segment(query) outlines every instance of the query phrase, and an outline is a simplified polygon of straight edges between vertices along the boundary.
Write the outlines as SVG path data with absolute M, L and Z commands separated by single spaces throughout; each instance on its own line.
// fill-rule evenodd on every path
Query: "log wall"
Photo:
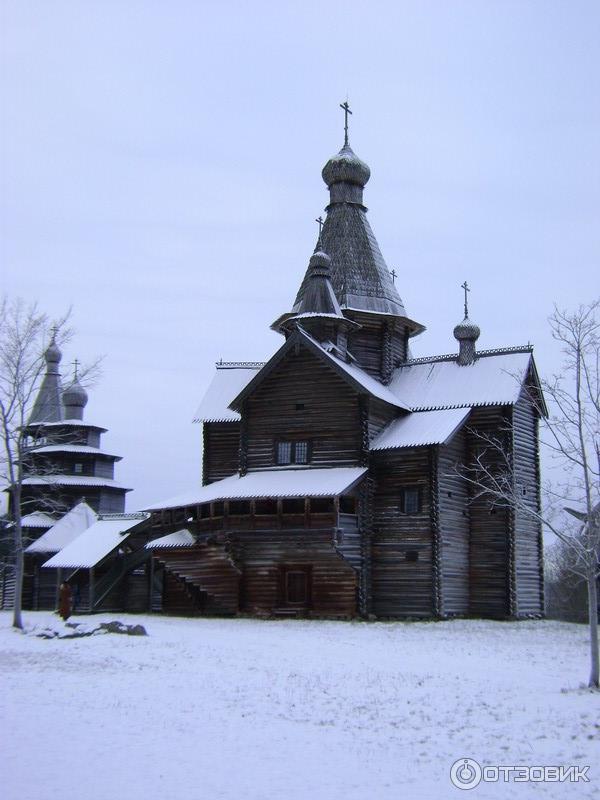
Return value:
M 514 577 L 515 607 L 514 612 L 516 616 L 541 616 L 543 612 L 543 586 L 541 525 L 523 509 L 516 508 L 514 519 Z M 513 409 L 513 460 L 517 494 L 520 502 L 531 508 L 534 512 L 540 509 L 538 463 L 538 419 L 533 405 L 525 389 Z
M 359 417 L 358 394 L 326 364 L 303 347 L 293 351 L 284 359 L 247 400 L 246 409 L 247 460 L 248 470 L 264 469 L 276 464 L 276 440 L 309 440 L 312 452 L 311 466 L 318 467 L 353 465 L 360 463 L 362 438 Z
M 466 433 L 463 427 L 447 445 L 439 448 L 437 461 L 438 475 L 437 487 L 438 521 L 438 534 L 440 554 L 440 585 L 439 589 L 440 601 L 439 612 L 441 616 L 463 615 L 469 612 L 469 497 L 468 484 L 461 478 L 457 466 L 465 464 L 466 454 Z
M 469 612 L 477 616 L 503 618 L 510 615 L 509 584 L 510 536 L 510 513 L 505 509 L 493 505 L 488 497 L 472 498 L 469 506 L 470 520 L 470 595 Z M 495 437 L 504 436 L 506 447 L 510 447 L 510 435 L 511 415 L 510 408 L 501 408 L 496 406 L 473 409 L 467 428 L 467 463 L 472 464 L 478 451 L 485 450 L 487 463 L 503 468 L 493 449 L 483 443 L 473 431 L 478 431 Z
M 410 449 L 381 451 L 372 454 L 372 472 L 375 482 L 373 505 L 373 531 L 371 552 L 372 564 L 372 610 L 379 617 L 426 617 L 434 614 L 434 597 L 432 556 L 430 452 L 428 447 Z M 419 488 L 421 500 L 420 511 L 415 514 L 404 514 L 401 509 L 400 492 L 401 487 Z
M 203 424 L 203 473 L 202 480 L 205 485 L 232 475 L 237 471 L 239 462 L 240 434 L 240 422 L 211 422 Z

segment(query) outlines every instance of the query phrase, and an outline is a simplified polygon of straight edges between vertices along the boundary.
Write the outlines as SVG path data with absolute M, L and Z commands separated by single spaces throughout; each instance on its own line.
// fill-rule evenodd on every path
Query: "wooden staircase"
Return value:
M 168 574 L 176 579 L 189 601 L 193 613 L 236 615 L 239 609 L 239 588 L 241 572 L 235 565 L 223 545 L 198 544 L 191 547 L 155 550 L 153 555 L 156 560 L 163 565 Z M 169 584 L 167 581 L 167 596 L 164 610 L 169 611 Z

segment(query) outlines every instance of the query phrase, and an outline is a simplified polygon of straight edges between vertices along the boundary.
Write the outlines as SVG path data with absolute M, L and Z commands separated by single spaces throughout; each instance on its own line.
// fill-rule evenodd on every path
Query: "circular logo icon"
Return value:
M 482 770 L 480 764 L 472 758 L 461 758 L 452 765 L 450 772 L 451 783 L 456 787 L 463 790 L 469 790 L 478 786 L 482 778 Z

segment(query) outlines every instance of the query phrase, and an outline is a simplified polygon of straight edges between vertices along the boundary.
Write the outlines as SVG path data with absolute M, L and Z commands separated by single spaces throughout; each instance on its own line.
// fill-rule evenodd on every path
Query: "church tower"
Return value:
M 83 420 L 88 398 L 87 392 L 79 381 L 77 360 L 72 382 L 63 391 L 59 369 L 62 354 L 53 336 L 45 353 L 46 371 L 24 432 L 27 446 L 22 493 L 22 514 L 29 517 L 36 512 L 64 513 L 84 499 L 98 513 L 124 513 L 126 492 L 131 491 L 117 482 L 114 477 L 114 465 L 122 457 L 105 452 L 101 446 L 101 436 L 107 429 Z
M 322 171 L 322 177 L 329 190 L 329 203 L 326 208 L 327 215 L 320 234 L 319 247 L 329 258 L 331 285 L 343 316 L 352 324 L 348 334 L 348 350 L 363 369 L 383 383 L 388 384 L 392 377 L 393 370 L 407 360 L 409 339 L 425 330 L 424 326 L 408 317 L 394 282 L 394 277 L 388 269 L 367 218 L 367 209 L 363 202 L 363 190 L 370 178 L 370 168 L 350 148 L 348 133 L 348 116 L 351 112 L 348 103 L 344 103 L 345 123 L 345 136 L 343 148 L 326 163 Z M 313 285 L 313 269 L 310 264 L 297 294 L 291 313 L 281 316 L 272 327 L 285 332 L 287 321 L 302 312 Z

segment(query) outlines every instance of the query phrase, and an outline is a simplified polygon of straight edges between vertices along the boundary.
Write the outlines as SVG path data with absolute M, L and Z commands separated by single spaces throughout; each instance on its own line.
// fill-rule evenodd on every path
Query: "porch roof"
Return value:
M 319 497 L 339 496 L 350 490 L 367 473 L 367 468 L 342 467 L 338 468 L 279 468 L 249 473 L 241 477 L 237 473 L 227 478 L 146 507 L 146 510 L 151 511 L 199 505 L 208 502 L 229 499 Z
M 193 535 L 186 528 L 172 533 L 171 533 L 146 543 L 145 549 L 164 548 L 181 547 L 185 547 L 194 545 L 196 541 Z
M 470 407 L 466 408 L 415 412 L 394 420 L 374 439 L 371 445 L 372 450 L 394 449 L 433 445 L 445 444 L 465 421 L 471 411 Z
M 133 529 L 148 518 L 149 514 L 141 513 L 133 514 L 108 514 L 101 517 L 61 551 L 44 563 L 42 567 L 55 568 L 68 568 L 73 569 L 93 567 L 128 538 Z

